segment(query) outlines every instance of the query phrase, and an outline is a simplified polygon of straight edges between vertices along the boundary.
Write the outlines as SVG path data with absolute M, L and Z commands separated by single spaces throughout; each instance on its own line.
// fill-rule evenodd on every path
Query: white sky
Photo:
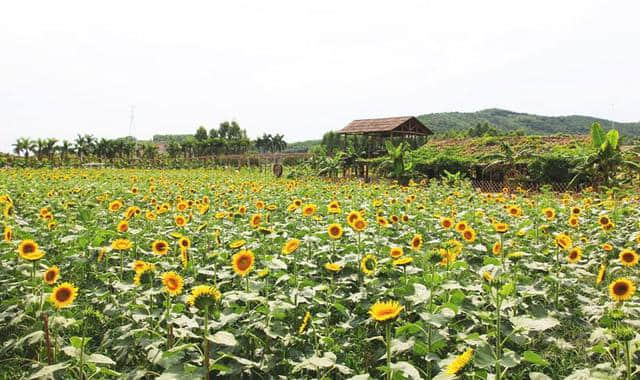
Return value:
M 135 137 L 145 139 L 156 133 L 193 133 L 200 123 L 211 129 L 225 119 L 236 119 L 252 138 L 264 132 L 283 133 L 288 142 L 320 137 L 325 131 L 341 128 L 352 119 L 449 111 L 473 111 L 492 107 L 549 115 L 584 114 L 622 121 L 640 121 L 640 1 L 431 1 L 178 1 L 58 1 L 4 1 L 0 8 L 0 151 L 7 151 L 18 136 L 72 138 L 78 133 L 89 133 L 101 137 L 116 137 L 128 134 L 130 106 L 135 105 Z

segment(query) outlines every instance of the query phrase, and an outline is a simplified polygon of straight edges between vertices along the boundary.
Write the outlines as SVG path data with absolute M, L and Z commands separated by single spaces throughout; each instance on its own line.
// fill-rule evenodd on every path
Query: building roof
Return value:
M 396 134 L 403 135 L 429 135 L 434 133 L 416 118 L 412 116 L 404 116 L 400 117 L 395 117 L 371 119 L 366 119 L 354 120 L 344 128 L 337 132 L 343 134 L 373 134 L 392 135 Z

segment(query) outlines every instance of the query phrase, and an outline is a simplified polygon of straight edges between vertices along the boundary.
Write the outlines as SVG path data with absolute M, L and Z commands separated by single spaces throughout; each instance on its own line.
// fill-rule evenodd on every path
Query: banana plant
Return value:
M 396 146 L 393 145 L 391 141 L 387 140 L 385 142 L 385 146 L 387 153 L 385 160 L 380 164 L 379 171 L 387 172 L 389 177 L 393 178 L 405 185 L 409 177 L 413 171 L 413 162 L 405 162 L 405 154 L 410 148 L 409 144 L 403 142 Z
M 599 123 L 595 122 L 591 128 L 591 143 L 593 151 L 584 157 L 575 170 L 576 173 L 569 185 L 580 179 L 590 179 L 593 184 L 603 184 L 609 187 L 618 177 L 620 167 L 637 171 L 640 167 L 637 163 L 626 159 L 620 148 L 621 140 L 619 133 L 616 129 L 612 129 L 605 133 Z

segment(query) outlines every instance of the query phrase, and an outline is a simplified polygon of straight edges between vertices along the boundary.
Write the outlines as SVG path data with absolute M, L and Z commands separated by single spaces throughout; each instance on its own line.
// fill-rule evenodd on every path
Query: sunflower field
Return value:
M 640 310 L 636 291 L 640 237 L 640 203 L 637 193 L 587 191 L 577 194 L 535 193 L 506 189 L 500 193 L 481 193 L 462 180 L 451 185 L 435 181 L 402 187 L 392 183 L 364 184 L 350 180 L 278 179 L 253 170 L 10 169 L 0 170 L 0 206 L 3 221 L 0 248 L 0 379 L 177 379 L 218 378 L 241 379 L 298 378 L 351 379 L 630 379 L 639 377 Z

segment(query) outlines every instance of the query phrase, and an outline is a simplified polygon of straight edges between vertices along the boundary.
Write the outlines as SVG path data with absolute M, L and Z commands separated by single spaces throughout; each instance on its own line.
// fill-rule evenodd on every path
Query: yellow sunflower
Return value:
M 579 220 L 577 216 L 571 216 L 568 220 L 568 222 L 567 222 L 570 227 L 577 227 L 579 224 Z
M 50 300 L 53 304 L 58 309 L 67 307 L 71 305 L 75 299 L 79 289 L 70 283 L 66 282 L 55 287 L 51 293 Z
M 217 288 L 212 286 L 202 285 L 198 285 L 192 289 L 191 294 L 188 296 L 186 301 L 188 305 L 201 309 L 207 308 L 214 305 L 216 301 L 220 300 L 222 296 L 221 292 Z
M 235 240 L 230 243 L 229 244 L 229 248 L 234 249 L 240 248 L 246 244 L 246 240 L 241 239 L 239 240 Z
M 421 234 L 414 234 L 411 241 L 411 249 L 414 251 L 419 251 L 421 248 L 423 244 L 423 238 Z
M 363 218 L 359 218 L 355 220 L 351 226 L 355 231 L 361 232 L 367 227 L 367 223 Z
M 455 224 L 455 230 L 460 233 L 464 232 L 467 229 L 468 225 L 466 221 L 461 221 Z
M 252 228 L 257 228 L 259 227 L 262 220 L 262 214 L 258 213 L 251 216 L 250 221 L 250 223 L 249 223 Z
M 395 266 L 405 266 L 410 264 L 413 262 L 413 258 L 411 257 L 402 257 L 392 261 L 392 265 Z
M 118 211 L 122 206 L 123 208 L 123 204 L 121 201 L 117 200 L 110 202 L 108 207 L 109 211 L 114 212 Z
M 555 210 L 552 208 L 551 208 L 547 207 L 549 208 L 544 208 L 542 211 L 544 216 L 545 216 L 548 221 L 552 221 L 555 218 L 556 214 Z
M 298 333 L 301 334 L 305 331 L 311 319 L 311 313 L 308 311 L 307 311 L 304 316 L 301 324 L 299 328 Z
M 348 213 L 347 218 L 347 223 L 351 226 L 353 226 L 353 223 L 358 219 L 362 217 L 362 215 L 357 211 L 352 211 Z
M 190 248 L 191 244 L 190 238 L 183 236 L 178 239 L 178 244 L 181 250 L 186 250 Z
M 442 228 L 446 229 L 450 229 L 453 225 L 453 221 L 451 218 L 447 217 L 441 217 L 440 220 L 440 224 Z
M 300 244 L 300 240 L 296 239 L 290 239 L 290 240 L 286 242 L 284 246 L 282 248 L 282 253 L 286 255 L 290 254 L 294 252 L 299 248 Z
M 509 228 L 508 224 L 501 222 L 497 222 L 493 224 L 494 230 L 499 233 L 503 233 L 507 232 Z
M 46 284 L 52 285 L 57 282 L 60 272 L 59 268 L 56 266 L 52 266 L 45 271 L 43 275 L 43 278 Z
M 515 205 L 508 205 L 507 208 L 508 214 L 513 217 L 518 217 L 523 215 L 522 210 L 519 206 Z
M 461 233 L 464 240 L 470 243 L 474 242 L 476 238 L 476 233 L 474 229 L 470 227 Z
M 341 264 L 335 263 L 325 263 L 324 268 L 325 266 L 325 269 L 331 272 L 338 272 L 343 268 Z
M 600 264 L 597 275 L 596 280 L 596 285 L 600 285 L 603 281 L 605 277 L 606 269 L 606 267 L 604 263 L 602 264 Z
M 132 243 L 127 239 L 117 239 L 113 241 L 111 245 L 114 250 L 122 251 L 130 249 L 132 247 Z
M 129 229 L 129 225 L 127 221 L 125 220 L 121 220 L 117 225 L 117 231 L 121 233 L 126 233 Z
M 152 251 L 154 254 L 161 255 L 166 255 L 169 251 L 170 250 L 169 245 L 166 241 L 162 240 L 155 240 L 151 245 Z
M 167 272 L 163 274 L 162 281 L 164 287 L 164 291 L 169 294 L 173 296 L 177 296 L 177 295 L 181 294 L 183 287 L 184 281 L 182 277 L 178 273 L 171 271 L 172 272 Z
M 308 217 L 314 215 L 317 209 L 317 206 L 314 204 L 308 204 L 303 207 L 303 215 Z
M 149 263 L 145 263 L 135 270 L 134 281 L 134 285 L 138 286 L 144 283 L 146 284 L 151 282 L 153 279 L 153 273 L 156 269 L 155 264 Z
M 398 316 L 404 308 L 398 302 L 394 301 L 379 301 L 372 305 L 369 311 L 370 316 L 375 320 L 379 322 L 383 322 L 392 320 L 398 317 Z
M 604 227 L 605 226 L 609 224 L 611 224 L 611 219 L 606 215 L 601 215 L 598 219 L 599 224 Z
M 608 243 L 605 243 L 602 245 L 602 249 L 605 251 L 611 251 L 613 250 L 613 246 L 612 245 Z
M 462 354 L 456 357 L 446 368 L 446 374 L 451 375 L 455 375 L 461 370 L 471 361 L 473 353 L 473 349 L 469 348 Z
M 10 226 L 5 226 L 3 232 L 3 241 L 6 242 L 11 242 L 13 237 L 13 232 Z
M 502 249 L 502 244 L 499 242 L 495 242 L 492 248 L 492 252 L 494 255 L 498 255 L 501 253 Z
M 252 269 L 254 265 L 255 257 L 252 251 L 248 250 L 242 250 L 232 256 L 232 265 L 234 272 L 238 275 L 242 277 L 246 276 Z
M 583 252 L 581 248 L 579 247 L 573 247 L 569 252 L 567 258 L 569 262 L 569 263 L 574 264 L 581 260 Z
M 333 223 L 328 226 L 327 230 L 330 238 L 334 239 L 334 240 L 338 239 L 343 235 L 343 231 L 342 227 L 338 224 L 337 223 Z
M 636 287 L 633 281 L 627 278 L 619 278 L 610 283 L 609 288 L 609 294 L 612 299 L 619 302 L 628 300 L 635 294 Z
M 639 256 L 638 255 L 634 250 L 630 249 L 625 249 L 621 251 L 619 255 L 619 259 L 622 265 L 628 267 L 633 267 L 637 264 L 639 260 Z
M 21 257 L 26 260 L 30 261 L 34 261 L 39 259 L 44 256 L 44 252 L 38 249 L 38 245 L 35 241 L 28 239 L 20 242 L 18 248 L 18 252 Z
M 563 233 L 559 233 L 561 234 L 556 235 L 555 240 L 557 246 L 565 250 L 569 250 L 571 247 L 573 243 L 571 238 L 567 235 Z
M 177 227 L 184 227 L 187 223 L 187 218 L 184 216 L 180 214 L 179 214 L 174 217 L 174 221 Z
M 375 273 L 377 268 L 377 264 L 378 262 L 376 257 L 372 254 L 367 254 L 362 258 L 361 263 L 361 269 L 363 273 L 367 276 L 373 276 Z
M 403 249 L 400 247 L 392 247 L 390 250 L 390 255 L 393 259 L 397 259 L 403 256 Z

